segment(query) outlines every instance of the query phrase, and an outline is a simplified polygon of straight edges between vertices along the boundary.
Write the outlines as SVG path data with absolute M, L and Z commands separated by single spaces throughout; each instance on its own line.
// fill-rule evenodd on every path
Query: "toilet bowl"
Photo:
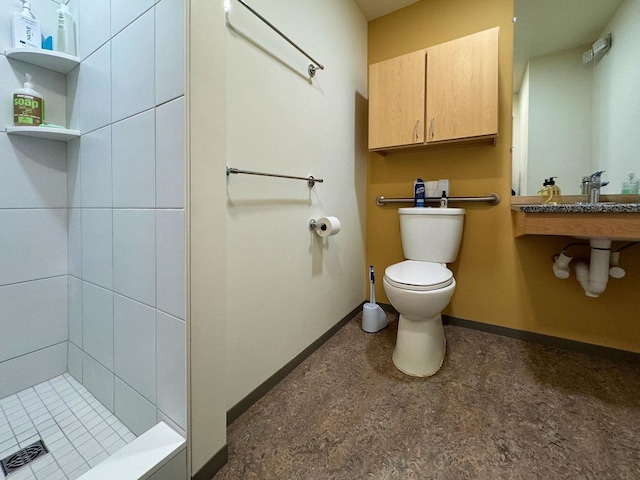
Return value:
M 392 359 L 395 366 L 406 375 L 425 377 L 433 375 L 441 368 L 444 359 L 446 344 L 441 313 L 448 304 L 454 292 L 456 283 L 452 272 L 446 267 L 446 263 L 454 261 L 457 255 L 461 239 L 465 209 L 453 208 L 399 208 L 400 226 L 403 253 L 407 260 L 391 265 L 385 269 L 383 284 L 386 295 L 393 306 L 400 313 L 396 344 Z
M 405 374 L 422 377 L 434 375 L 443 364 L 446 346 L 441 312 L 448 304 L 455 289 L 456 284 L 451 271 L 441 264 L 408 260 L 386 268 L 383 283 L 385 292 L 390 302 L 400 314 L 396 344 L 392 358 L 394 365 Z

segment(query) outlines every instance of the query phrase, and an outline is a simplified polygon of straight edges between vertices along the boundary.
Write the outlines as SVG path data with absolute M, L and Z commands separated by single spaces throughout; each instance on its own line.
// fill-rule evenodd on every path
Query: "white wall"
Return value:
M 563 194 L 579 194 L 581 177 L 593 171 L 592 137 L 591 133 L 592 111 L 592 66 L 582 64 L 582 53 L 587 47 L 583 47 L 536 58 L 530 60 L 528 159 L 527 195 L 535 195 L 542 186 L 544 179 L 554 175 L 558 177 L 556 181 Z
M 227 182 L 227 360 L 226 367 L 228 408 L 233 406 L 325 332 L 364 300 L 365 241 L 367 22 L 353 2 L 341 0 L 262 0 L 251 3 L 253 7 L 326 67 L 310 82 L 307 75 L 308 60 L 235 1 L 231 3 L 227 32 L 227 142 L 227 161 L 230 166 L 250 170 L 321 178 L 325 181 L 310 190 L 306 182 L 244 175 L 232 175 Z M 322 241 L 308 230 L 308 220 L 334 214 L 342 221 L 342 232 Z
M 66 206 L 67 200 L 66 145 L 61 142 L 6 135 L 4 128 L 13 125 L 12 94 L 25 82 L 25 73 L 31 73 L 36 90 L 43 95 L 47 103 L 47 122 L 65 125 L 66 121 L 65 102 L 66 79 L 64 75 L 7 58 L 3 52 L 11 46 L 11 28 L 12 14 L 22 3 L 11 1 L 0 2 L 0 332 L 0 398 L 65 372 L 67 367 L 67 213 Z M 50 31 L 55 19 L 55 3 L 43 1 L 34 12 L 43 19 L 45 33 Z
M 638 118 L 640 114 L 640 62 L 638 62 L 638 47 L 640 43 L 640 30 L 637 25 L 640 20 L 640 0 L 628 0 L 623 3 L 601 34 L 612 34 L 612 48 L 594 67 L 594 81 L 593 98 L 594 110 L 593 127 L 595 143 L 594 148 L 597 169 L 607 170 L 604 179 L 611 182 L 609 186 L 602 188 L 604 193 L 621 193 L 622 182 L 630 169 L 640 176 L 640 156 L 638 152 L 638 139 L 640 135 L 637 128 Z
M 69 74 L 68 104 L 70 124 L 82 131 L 82 137 L 69 143 L 69 311 L 69 371 L 136 434 L 140 434 L 160 420 L 166 420 L 186 430 L 185 213 L 184 0 L 147 0 L 143 2 L 81 1 L 79 15 L 79 28 L 81 65 Z

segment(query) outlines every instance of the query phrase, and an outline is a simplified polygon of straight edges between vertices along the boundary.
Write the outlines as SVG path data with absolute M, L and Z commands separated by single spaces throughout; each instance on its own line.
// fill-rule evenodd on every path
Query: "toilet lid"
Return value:
M 445 265 L 438 263 L 407 260 L 390 266 L 385 269 L 385 278 L 390 284 L 402 289 L 420 291 L 427 291 L 440 289 L 453 284 L 453 274 Z

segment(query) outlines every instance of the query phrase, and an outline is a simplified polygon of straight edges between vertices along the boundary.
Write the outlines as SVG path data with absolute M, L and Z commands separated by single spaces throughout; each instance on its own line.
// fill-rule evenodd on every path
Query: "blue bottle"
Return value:
M 425 207 L 425 186 L 424 181 L 419 177 L 414 183 L 414 206 L 422 208 Z

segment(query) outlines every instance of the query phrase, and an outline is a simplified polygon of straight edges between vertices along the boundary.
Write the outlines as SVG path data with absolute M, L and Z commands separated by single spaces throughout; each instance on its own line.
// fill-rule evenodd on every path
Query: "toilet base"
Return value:
M 426 377 L 434 375 L 442 366 L 445 354 L 446 344 L 441 314 L 428 318 L 412 319 L 401 314 L 399 318 L 396 346 L 392 357 L 394 365 L 405 374 L 418 377 Z

